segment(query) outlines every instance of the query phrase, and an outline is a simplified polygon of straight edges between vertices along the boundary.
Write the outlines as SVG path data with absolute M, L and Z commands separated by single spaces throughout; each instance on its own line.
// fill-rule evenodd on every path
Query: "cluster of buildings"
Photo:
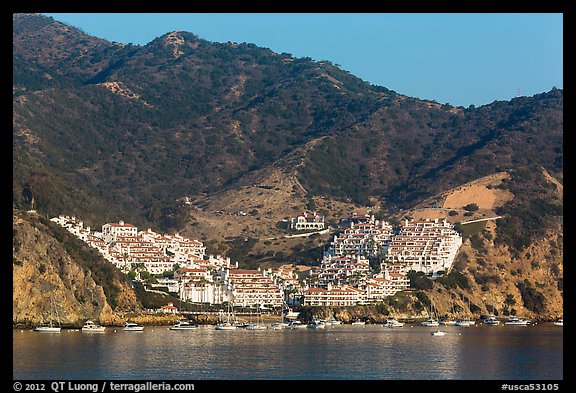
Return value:
M 436 220 L 405 220 L 400 230 L 400 233 L 394 237 L 386 253 L 386 258 L 389 262 L 404 265 L 407 270 L 423 271 L 434 276 L 439 271 L 449 272 L 451 268 L 459 248 L 462 244 L 462 237 L 454 230 L 452 225 L 445 220 Z
M 101 232 L 93 232 L 75 217 L 61 216 L 51 219 L 91 246 L 99 250 L 104 257 L 124 272 L 136 272 L 138 279 L 141 272 L 159 275 L 168 272 L 174 272 L 170 276 L 158 278 L 154 285 L 177 294 L 183 300 L 195 303 L 221 304 L 225 302 L 244 307 L 253 306 L 281 307 L 286 304 L 302 303 L 306 305 L 325 306 L 345 306 L 379 301 L 409 287 L 410 281 L 406 274 L 410 270 L 422 271 L 432 275 L 441 270 L 448 272 L 463 240 L 446 220 L 405 220 L 397 234 L 389 223 L 366 216 L 351 222 L 349 227 L 333 239 L 320 264 L 303 273 L 292 264 L 283 265 L 275 269 L 241 269 L 227 257 L 206 255 L 206 247 L 199 240 L 192 240 L 177 234 L 161 234 L 151 230 L 139 231 L 137 227 L 122 221 L 104 224 Z M 374 257 L 378 257 L 379 269 L 370 268 L 370 258 Z M 308 221 L 320 225 L 319 216 L 304 216 Z

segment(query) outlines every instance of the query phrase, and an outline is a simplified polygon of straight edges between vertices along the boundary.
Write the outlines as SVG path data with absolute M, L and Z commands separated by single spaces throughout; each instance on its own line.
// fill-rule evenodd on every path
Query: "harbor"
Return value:
M 388 328 L 381 324 L 350 325 L 346 324 L 328 326 L 324 329 L 280 329 L 219 331 L 209 324 L 186 331 L 175 331 L 166 326 L 146 326 L 141 332 L 126 332 L 119 328 L 108 328 L 102 334 L 87 334 L 77 330 L 62 330 L 61 334 L 46 334 L 22 329 L 13 331 L 13 379 L 164 379 L 231 380 L 282 379 L 372 379 L 376 380 L 469 379 L 505 379 L 509 380 L 530 379 L 553 380 L 563 378 L 563 328 L 550 322 L 525 327 L 476 325 L 470 327 L 442 326 L 443 336 L 430 335 L 438 327 L 423 327 L 417 324 L 406 324 L 400 328 Z

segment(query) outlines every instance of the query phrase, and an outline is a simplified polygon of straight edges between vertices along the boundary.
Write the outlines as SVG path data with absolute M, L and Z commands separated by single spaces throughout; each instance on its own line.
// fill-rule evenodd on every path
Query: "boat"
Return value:
M 357 320 L 351 323 L 353 325 L 365 325 L 365 321 Z
M 438 327 L 440 323 L 433 318 L 430 318 L 420 324 L 422 325 L 420 326 L 431 327 Z
M 34 328 L 34 331 L 40 332 L 55 333 L 60 333 L 61 329 L 61 327 L 55 326 L 53 324 L 49 324 L 47 325 L 41 325 Z
M 553 322 L 554 325 L 559 326 L 563 326 L 563 319 L 558 319 L 557 321 Z
M 50 318 L 49 322 L 46 324 L 38 326 L 33 330 L 39 332 L 52 333 L 61 333 L 61 325 L 59 319 L 53 296 L 52 298 L 51 296 Z M 58 321 L 58 326 L 55 324 L 53 316 L 54 312 Z
M 83 326 L 81 330 L 83 332 L 103 332 L 105 331 L 105 327 L 100 325 L 95 324 L 92 320 L 87 320 Z
M 128 322 L 125 322 L 125 326 L 123 329 L 123 331 L 143 331 L 144 329 L 144 327 L 135 323 L 126 321 Z
M 305 328 L 308 326 L 300 321 L 297 320 L 295 321 L 290 322 L 288 328 L 293 329 Z
M 237 326 L 229 322 L 221 322 L 223 323 L 219 323 L 215 326 L 215 330 L 233 330 L 237 329 Z
M 169 328 L 171 330 L 192 330 L 196 329 L 196 326 L 187 321 L 181 320 L 174 325 Z
M 431 335 L 436 336 L 443 336 L 447 333 L 442 331 L 437 330 L 432 332 L 431 331 Z
M 325 323 L 328 325 L 340 325 L 341 323 L 341 321 L 334 319 L 328 322 Z
M 404 326 L 404 323 L 397 321 L 399 320 L 393 319 L 388 319 L 384 325 L 384 327 L 395 328 Z
M 444 319 L 439 322 L 440 325 L 448 326 L 452 326 L 456 324 L 456 321 L 449 319 Z
M 531 321 L 526 319 L 517 317 L 518 316 L 510 316 L 508 320 L 509 321 L 504 322 L 504 325 L 521 326 L 525 326 L 529 325 L 530 322 Z
M 234 306 L 230 303 L 228 303 L 228 309 L 226 315 L 226 320 L 223 319 L 224 311 L 220 310 L 219 314 L 219 318 L 220 322 L 215 326 L 215 330 L 234 330 L 238 328 L 238 326 L 236 323 L 236 318 L 234 312 Z
M 265 330 L 268 328 L 264 325 L 263 325 L 255 323 L 251 323 L 247 325 L 245 329 L 248 330 Z
M 280 330 L 284 329 L 288 327 L 288 323 L 283 323 L 275 322 L 277 323 L 273 323 L 270 325 L 270 329 L 275 330 Z
M 471 320 L 459 320 L 455 322 L 454 326 L 467 327 L 476 325 L 475 324 L 475 322 Z
M 309 328 L 316 329 L 323 329 L 326 327 L 326 323 L 323 321 L 317 321 L 315 320 L 306 326 Z
M 484 323 L 488 325 L 492 325 L 493 326 L 498 325 L 500 324 L 500 320 L 497 319 L 493 316 L 491 316 L 485 320 Z
M 266 330 L 267 328 L 263 323 L 262 315 L 260 311 L 261 307 L 259 304 L 256 318 L 256 322 L 252 323 L 253 322 L 248 323 L 245 328 L 247 330 Z

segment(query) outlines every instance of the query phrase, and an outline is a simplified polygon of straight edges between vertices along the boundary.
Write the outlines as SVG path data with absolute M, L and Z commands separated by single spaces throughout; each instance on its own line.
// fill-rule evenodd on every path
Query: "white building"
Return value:
M 106 243 L 110 243 L 116 240 L 117 235 L 124 236 L 138 236 L 138 228 L 130 224 L 126 224 L 124 221 L 120 220 L 119 223 L 107 223 L 102 226 L 102 231 L 103 239 Z
M 322 230 L 325 228 L 324 217 L 319 215 L 315 212 L 311 215 L 305 212 L 304 214 L 294 218 L 291 218 L 291 228 L 295 230 Z
M 366 300 L 366 296 L 364 291 L 347 285 L 334 287 L 330 285 L 328 288 L 308 288 L 304 294 L 304 304 L 312 306 L 350 306 L 364 303 Z
M 395 264 L 399 263 L 404 265 L 407 271 L 412 270 L 424 272 L 431 275 L 435 275 L 439 271 L 449 272 L 455 257 L 462 243 L 462 237 L 454 230 L 452 225 L 445 220 L 439 221 L 438 219 L 432 220 L 405 220 L 399 235 L 395 236 L 389 248 L 386 258 L 387 263 L 391 263 Z
M 394 234 L 392 225 L 384 221 L 373 221 L 356 223 L 351 222 L 349 228 L 339 235 L 335 235 L 329 249 L 326 254 L 339 256 L 348 255 L 357 255 L 366 256 L 385 255 L 392 241 Z

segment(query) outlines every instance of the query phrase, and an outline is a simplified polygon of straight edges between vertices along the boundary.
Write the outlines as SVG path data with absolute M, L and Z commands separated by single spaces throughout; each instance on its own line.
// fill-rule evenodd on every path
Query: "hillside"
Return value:
M 39 15 L 14 15 L 14 142 L 14 200 L 17 206 L 26 206 L 33 195 L 38 208 L 57 214 L 67 208 L 95 223 L 123 216 L 127 220 L 144 225 L 154 224 L 173 231 L 185 224 L 176 200 L 211 193 L 242 183 L 242 177 L 279 166 L 293 174 L 309 195 L 333 197 L 366 205 L 372 196 L 383 201 L 389 209 L 405 208 L 443 190 L 489 174 L 523 165 L 544 165 L 553 176 L 562 171 L 562 90 L 466 109 L 406 97 L 381 87 L 370 85 L 326 61 L 317 62 L 246 44 L 208 42 L 188 32 L 170 32 L 141 47 L 108 43 Z M 72 62 L 64 53 L 77 54 Z M 300 160 L 284 160 L 299 154 Z
M 58 315 L 63 326 L 81 326 L 85 319 L 95 319 L 104 324 L 122 324 L 121 312 L 140 310 L 141 306 L 128 281 L 112 264 L 105 260 L 97 253 L 63 229 L 34 213 L 13 211 L 13 325 L 18 326 L 31 326 L 48 322 L 51 300 L 56 303 Z
M 286 262 L 315 264 L 332 233 L 302 238 L 286 238 L 286 220 L 307 209 L 323 213 L 333 228 L 353 211 L 369 209 L 381 218 L 399 220 L 406 216 L 448 218 L 466 237 L 459 271 L 475 283 L 468 293 L 484 311 L 489 303 L 500 304 L 510 294 L 520 306 L 520 293 L 546 295 L 546 311 L 556 315 L 562 292 L 563 220 L 563 90 L 555 89 L 537 95 L 466 108 L 413 98 L 364 81 L 328 61 L 299 58 L 248 43 L 213 43 L 186 31 L 169 32 L 142 46 L 119 44 L 88 35 L 79 30 L 38 14 L 13 14 L 13 208 L 27 210 L 34 207 L 42 216 L 76 215 L 95 228 L 121 219 L 141 227 L 182 234 L 205 241 L 209 252 L 226 254 L 246 266 L 273 265 Z M 460 225 L 466 220 L 500 215 L 495 221 Z M 458 297 L 458 289 L 444 291 Z

